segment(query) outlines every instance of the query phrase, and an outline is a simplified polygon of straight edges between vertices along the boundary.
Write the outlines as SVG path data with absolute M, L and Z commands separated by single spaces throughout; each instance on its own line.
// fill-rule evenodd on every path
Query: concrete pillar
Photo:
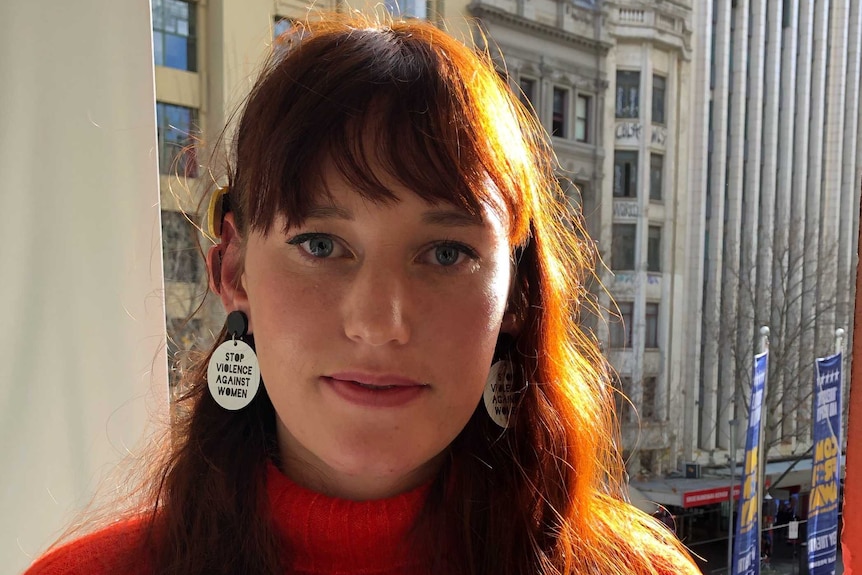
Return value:
M 707 224 L 709 236 L 706 267 L 707 287 L 704 299 L 704 313 L 703 376 L 700 400 L 700 448 L 709 449 L 715 446 L 715 428 L 717 421 L 719 349 L 723 272 L 724 214 L 726 186 L 728 139 L 730 68 L 730 49 L 731 0 L 715 0 L 716 23 L 713 31 L 715 35 L 713 60 L 714 66 L 712 97 L 712 150 L 708 176 L 710 184 L 709 210 L 710 214 Z
M 821 269 L 818 265 L 819 245 L 819 233 L 821 210 L 821 194 L 823 170 L 823 145 L 826 98 L 826 83 L 829 12 L 830 0 L 815 0 L 813 34 L 810 120 L 811 130 L 807 141 L 809 162 L 806 192 L 806 205 L 804 235 L 805 246 L 803 268 L 800 352 L 800 392 L 799 397 L 800 431 L 806 438 L 810 437 L 810 418 L 803 407 L 808 405 L 811 388 L 812 375 L 811 358 L 816 352 L 816 338 L 814 333 L 816 328 L 817 280 Z
M 791 208 L 790 213 L 791 221 L 790 226 L 795 232 L 789 237 L 788 279 L 787 330 L 791 333 L 802 334 L 802 302 L 805 270 L 803 265 L 805 256 L 807 192 L 809 162 L 808 147 L 811 130 L 810 116 L 812 107 L 811 94 L 813 35 L 815 0 L 800 0 L 796 14 L 798 25 L 797 39 L 798 51 L 796 58 L 796 100 L 794 122 L 794 140 Z M 786 384 L 794 389 L 788 389 L 784 409 L 798 414 L 789 421 L 795 442 L 798 438 L 800 427 L 804 425 L 798 410 L 799 402 L 805 399 L 800 377 L 795 376 Z M 789 364 L 796 363 L 796 367 L 789 368 L 794 375 L 798 374 L 804 363 L 798 355 L 787 359 Z
M 740 0 L 733 11 L 734 29 L 732 35 L 733 42 L 732 91 L 730 105 L 728 150 L 728 174 L 724 237 L 724 271 L 722 284 L 720 346 L 719 353 L 719 405 L 722 415 L 726 420 L 730 415 L 728 407 L 735 398 L 735 389 L 739 370 L 733 348 L 737 345 L 738 327 L 737 323 L 739 291 L 741 239 L 745 158 L 746 149 L 745 140 L 746 96 L 748 88 L 746 62 L 749 50 L 749 2 Z
M 828 25 L 828 61 L 825 97 L 826 107 L 825 126 L 823 142 L 823 162 L 820 223 L 818 290 L 819 305 L 816 354 L 820 356 L 832 352 L 829 344 L 832 340 L 835 328 L 835 308 L 838 296 L 837 285 L 838 261 L 839 257 L 838 232 L 842 218 L 840 210 L 841 206 L 842 163 L 844 159 L 844 127 L 848 37 L 849 0 L 831 0 Z
M 750 0 L 748 31 L 749 44 L 747 54 L 747 89 L 739 91 L 745 95 L 745 133 L 742 141 L 737 142 L 745 156 L 742 164 L 743 178 L 739 224 L 739 249 L 737 321 L 736 326 L 736 348 L 733 360 L 735 364 L 734 380 L 737 386 L 737 392 L 741 391 L 746 399 L 749 382 L 748 373 L 753 362 L 756 337 L 760 326 L 755 303 L 759 280 L 757 257 L 762 229 L 759 221 L 760 209 L 761 159 L 763 155 L 763 116 L 766 26 L 766 0 Z M 739 61 L 740 67 L 745 68 L 745 58 Z M 767 238 L 763 238 L 763 243 L 769 243 Z
M 858 213 L 858 203 L 854 203 L 860 186 L 858 177 L 860 164 L 857 160 L 857 154 L 859 131 L 860 77 L 862 73 L 862 5 L 858 2 L 851 2 L 848 24 L 847 64 L 844 127 L 844 141 L 841 183 L 841 224 L 839 228 L 838 287 L 839 298 L 836 313 L 836 327 L 848 328 L 852 322 L 851 310 L 852 306 L 851 296 L 854 292 L 855 261 L 857 252 L 857 230 L 853 224 L 854 214 Z
M 792 301 L 788 294 L 789 282 L 791 211 L 792 193 L 794 137 L 797 74 L 796 69 L 796 56 L 798 44 L 798 6 L 790 5 L 788 14 L 782 13 L 782 2 L 778 1 L 779 21 L 786 19 L 789 25 L 780 30 L 782 36 L 781 57 L 781 78 L 779 122 L 777 153 L 778 166 L 773 247 L 772 302 L 772 315 L 769 322 L 772 329 L 787 332 L 790 327 L 788 313 Z M 770 385 L 781 392 L 782 405 L 775 408 L 783 415 L 780 426 L 781 437 L 785 440 L 792 436 L 795 429 L 795 397 L 793 377 L 785 378 L 786 370 L 773 370 L 770 376 Z
M 760 183 L 760 210 L 759 217 L 760 239 L 756 255 L 757 280 L 755 296 L 755 328 L 769 323 L 771 319 L 772 295 L 772 271 L 775 236 L 774 232 L 778 155 L 778 120 L 780 96 L 782 0 L 768 0 L 765 24 L 765 62 L 762 80 L 764 102 Z M 781 403 L 782 387 L 775 382 L 782 370 L 776 370 L 776 374 L 770 377 L 770 384 L 768 388 L 768 415 L 770 424 L 767 433 L 767 441 L 781 436 L 775 429 L 774 424 L 781 420 Z
M 692 143 L 688 165 L 688 219 L 685 235 L 684 289 L 686 293 L 685 307 L 689 319 L 684 326 L 685 342 L 681 342 L 681 360 L 680 383 L 682 416 L 682 456 L 685 461 L 691 461 L 696 443 L 697 407 L 701 377 L 701 364 L 704 360 L 701 354 L 704 300 L 705 251 L 704 246 L 706 226 L 706 191 L 709 174 L 708 153 L 710 142 L 709 122 L 711 68 L 714 56 L 711 52 L 713 31 L 712 18 L 714 7 L 712 0 L 703 0 L 694 6 L 694 57 L 691 81 L 690 99 L 679 97 L 675 100 L 688 108 Z M 679 182 L 683 181 L 682 171 L 685 163 L 681 165 Z

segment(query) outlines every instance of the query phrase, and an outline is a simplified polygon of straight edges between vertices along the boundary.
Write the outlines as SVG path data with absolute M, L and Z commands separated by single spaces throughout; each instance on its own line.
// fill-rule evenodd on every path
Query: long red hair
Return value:
M 322 160 L 328 156 L 359 193 L 374 201 L 388 201 L 393 195 L 374 175 L 371 161 L 380 162 L 398 180 L 423 198 L 455 204 L 477 214 L 482 202 L 499 203 L 509 218 L 510 240 L 517 269 L 512 301 L 522 324 L 512 355 L 523 387 L 508 430 L 500 431 L 480 406 L 450 449 L 426 508 L 420 541 L 446 549 L 441 570 L 474 575 L 670 573 L 698 572 L 679 543 L 664 527 L 627 504 L 609 369 L 595 342 L 580 330 L 575 319 L 587 299 L 586 281 L 593 265 L 593 251 L 566 207 L 554 173 L 554 156 L 544 132 L 500 78 L 487 54 L 474 52 L 428 23 L 412 20 L 382 24 L 355 15 L 327 17 L 318 22 L 296 25 L 278 40 L 238 120 L 228 167 L 231 209 L 242 237 L 252 230 L 267 232 L 281 214 L 289 224 L 301 221 L 321 188 Z M 186 378 L 174 451 L 153 484 L 151 545 L 158 573 L 284 573 L 281 548 L 268 516 L 265 480 L 266 461 L 277 457 L 274 409 L 263 388 L 249 407 L 236 413 L 222 410 L 206 392 L 206 354 Z

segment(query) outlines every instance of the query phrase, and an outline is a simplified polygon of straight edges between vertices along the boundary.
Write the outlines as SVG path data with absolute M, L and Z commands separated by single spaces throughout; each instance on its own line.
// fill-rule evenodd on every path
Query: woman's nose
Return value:
M 389 267 L 364 265 L 357 271 L 350 285 L 344 303 L 344 332 L 351 340 L 377 346 L 392 344 L 404 345 L 410 340 L 410 329 L 406 315 L 409 292 L 407 285 L 406 270 Z

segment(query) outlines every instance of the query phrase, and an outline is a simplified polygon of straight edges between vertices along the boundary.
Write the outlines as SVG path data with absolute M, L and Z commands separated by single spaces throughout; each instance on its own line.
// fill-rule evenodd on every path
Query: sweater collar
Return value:
M 275 525 L 287 545 L 292 569 L 302 573 L 351 573 L 367 575 L 392 572 L 393 568 L 422 565 L 421 558 L 410 552 L 408 542 L 411 530 L 415 524 L 429 493 L 430 483 L 391 498 L 371 501 L 354 501 L 326 496 L 299 486 L 279 471 L 271 462 L 267 472 L 268 491 Z

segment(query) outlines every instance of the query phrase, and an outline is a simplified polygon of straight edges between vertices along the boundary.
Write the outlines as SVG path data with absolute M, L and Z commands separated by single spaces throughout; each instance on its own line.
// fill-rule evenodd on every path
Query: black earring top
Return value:
M 245 313 L 236 309 L 228 314 L 226 324 L 228 335 L 234 339 L 239 339 L 246 335 L 248 328 L 248 319 Z

